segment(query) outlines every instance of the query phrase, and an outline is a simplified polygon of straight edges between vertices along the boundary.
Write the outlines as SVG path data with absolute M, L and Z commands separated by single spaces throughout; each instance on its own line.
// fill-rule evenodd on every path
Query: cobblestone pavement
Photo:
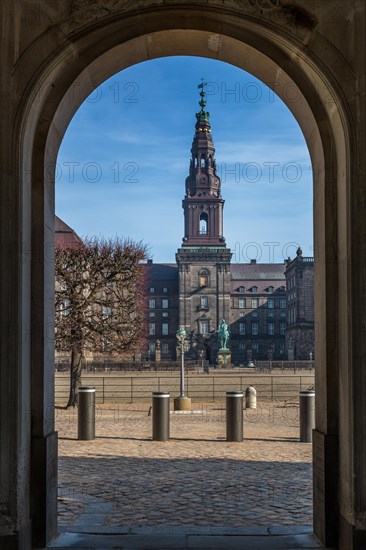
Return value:
M 159 526 L 224 526 L 233 528 L 256 526 L 287 525 L 307 525 L 312 523 L 311 445 L 299 442 L 298 407 L 267 404 L 256 410 L 244 411 L 244 443 L 229 443 L 225 441 L 225 412 L 222 404 L 194 405 L 198 412 L 190 414 L 171 414 L 171 440 L 167 442 L 151 442 L 151 418 L 148 414 L 149 402 L 136 405 L 115 404 L 97 407 L 96 439 L 92 441 L 77 441 L 77 410 L 57 410 L 57 428 L 59 432 L 59 505 L 60 523 L 81 527 L 88 525 L 115 527 Z

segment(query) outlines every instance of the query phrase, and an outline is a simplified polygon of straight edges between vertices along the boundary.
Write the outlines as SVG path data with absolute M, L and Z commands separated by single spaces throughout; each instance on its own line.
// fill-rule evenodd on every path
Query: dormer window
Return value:
M 274 291 L 274 287 L 273 286 L 269 286 L 267 289 L 268 292 L 271 293 Z
M 242 286 L 241 285 L 238 289 L 238 292 L 243 293 L 245 290 L 246 289 Z
M 258 291 L 258 287 L 257 286 L 253 286 L 250 290 L 252 291 L 250 292 L 257 292 Z

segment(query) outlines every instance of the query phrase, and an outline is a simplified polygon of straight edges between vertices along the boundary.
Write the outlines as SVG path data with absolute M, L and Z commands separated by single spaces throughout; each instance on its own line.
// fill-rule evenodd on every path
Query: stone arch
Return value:
M 72 16 L 46 32 L 18 60 L 16 70 L 24 75 L 26 87 L 20 102 L 12 140 L 14 155 L 19 172 L 20 196 L 31 201 L 31 210 L 24 199 L 19 214 L 20 223 L 32 252 L 31 266 L 24 275 L 31 284 L 24 297 L 24 313 L 40 330 L 33 333 L 29 359 L 25 360 L 24 377 L 31 377 L 32 437 L 33 452 L 30 475 L 31 483 L 41 483 L 44 492 L 31 505 L 35 543 L 43 545 L 55 532 L 55 495 L 51 494 L 53 470 L 50 458 L 55 447 L 52 408 L 53 399 L 52 340 L 46 327 L 52 327 L 52 293 L 53 283 L 52 262 L 54 201 L 53 194 L 53 171 L 60 142 L 75 111 L 89 93 L 109 76 L 133 64 L 158 57 L 178 55 L 195 55 L 222 60 L 248 71 L 274 89 L 293 113 L 303 132 L 310 152 L 314 173 L 316 316 L 319 331 L 316 352 L 320 367 L 317 375 L 317 420 L 315 466 L 315 500 L 319 498 L 318 514 L 315 520 L 315 532 L 324 543 L 333 544 L 337 535 L 333 527 L 342 513 L 347 514 L 337 503 L 338 461 L 330 468 L 324 466 L 328 453 L 337 449 L 338 439 L 349 427 L 345 421 L 339 435 L 339 415 L 350 407 L 351 388 L 348 384 L 343 404 L 339 402 L 338 387 L 341 364 L 344 372 L 351 372 L 349 331 L 346 319 L 338 315 L 339 307 L 346 308 L 349 298 L 349 255 L 347 251 L 350 235 L 351 152 L 354 139 L 352 120 L 336 77 L 350 74 L 350 69 L 341 57 L 334 59 L 334 52 L 325 51 L 322 37 L 314 32 L 311 48 L 303 47 L 311 30 L 302 23 L 290 29 L 235 10 L 215 7 L 173 7 L 168 10 L 158 6 L 136 12 L 133 8 L 122 13 L 115 11 L 110 15 L 84 21 L 77 8 L 83 2 L 77 1 Z M 347 503 L 354 498 L 351 462 L 352 458 L 350 451 L 343 453 L 342 462 L 350 467 L 340 486 L 340 495 Z M 35 61 L 38 52 L 46 52 L 43 62 Z M 30 505 L 25 496 L 24 518 Z M 351 522 L 354 517 L 351 512 L 346 519 Z M 23 436 L 28 440 L 30 431 Z M 334 67 L 335 75 L 328 67 Z

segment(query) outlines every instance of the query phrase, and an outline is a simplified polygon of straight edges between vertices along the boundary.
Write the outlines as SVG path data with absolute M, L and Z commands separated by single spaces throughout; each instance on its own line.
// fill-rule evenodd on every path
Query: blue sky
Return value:
M 210 59 L 186 57 L 169 57 L 137 64 L 113 76 L 92 93 L 79 109 L 71 122 L 60 147 L 56 175 L 56 213 L 80 235 L 128 236 L 149 245 L 151 257 L 157 262 L 173 262 L 183 236 L 183 211 L 181 206 L 189 167 L 190 153 L 199 98 L 197 86 L 203 76 L 208 83 L 207 109 L 210 113 L 219 175 L 222 179 L 222 194 L 225 200 L 224 215 L 224 236 L 233 253 L 233 262 L 246 262 L 253 257 L 262 262 L 283 261 L 283 257 L 294 256 L 298 244 L 302 245 L 303 255 L 312 255 L 312 177 L 311 164 L 305 140 L 295 119 L 283 102 L 267 87 L 251 75 L 231 65 Z

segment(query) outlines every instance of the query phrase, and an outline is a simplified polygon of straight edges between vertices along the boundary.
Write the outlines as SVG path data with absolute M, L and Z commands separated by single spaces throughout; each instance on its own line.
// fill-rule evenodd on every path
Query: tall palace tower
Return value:
M 206 104 L 205 82 L 199 85 L 201 99 L 199 103 L 201 109 L 196 115 L 195 131 L 191 151 L 189 174 L 186 178 L 185 197 L 182 204 L 184 212 L 184 224 L 185 230 L 182 245 L 176 255 L 179 272 L 179 321 L 186 329 L 207 338 L 212 333 L 217 331 L 222 318 L 230 319 L 230 263 L 232 254 L 226 246 L 223 234 L 223 215 L 224 201 L 221 194 L 221 181 L 217 173 L 214 144 L 212 138 L 209 112 L 205 110 Z

